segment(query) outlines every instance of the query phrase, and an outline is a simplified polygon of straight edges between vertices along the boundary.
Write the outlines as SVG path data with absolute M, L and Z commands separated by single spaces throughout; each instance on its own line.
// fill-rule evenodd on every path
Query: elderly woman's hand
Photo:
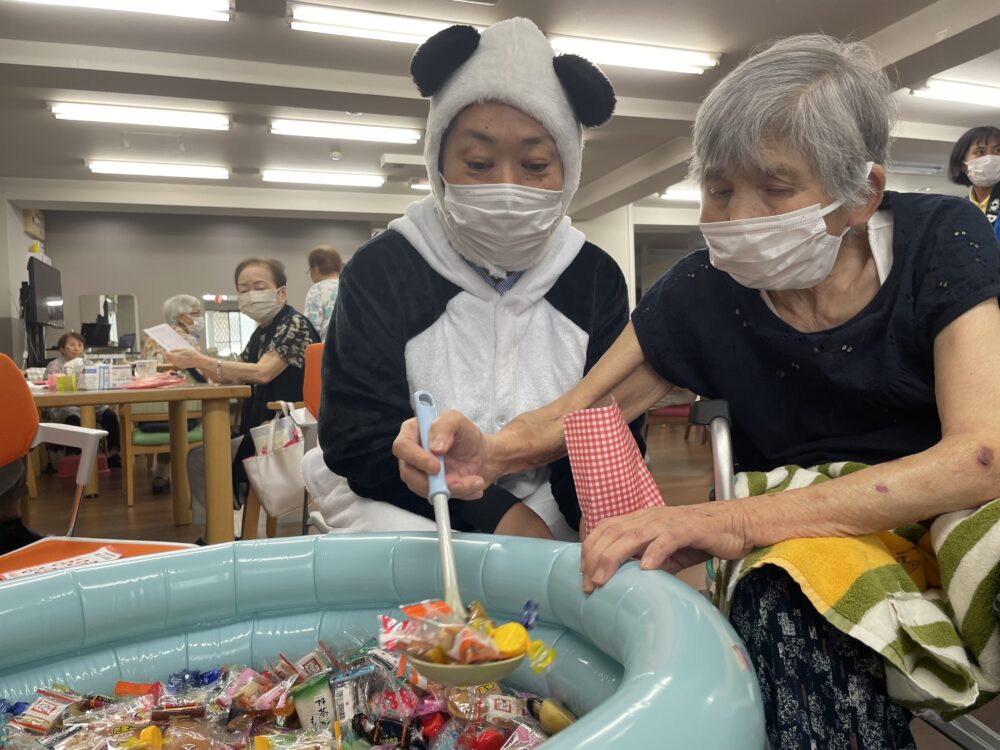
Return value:
M 648 508 L 625 516 L 604 519 L 583 543 L 582 556 L 583 589 L 588 593 L 607 582 L 622 563 L 638 556 L 644 569 L 661 568 L 673 574 L 685 568 L 713 557 L 736 560 L 752 550 L 746 512 L 747 502 L 732 500 L 685 506 Z
M 175 367 L 185 369 L 199 367 L 205 367 L 205 360 L 209 358 L 195 350 L 188 348 L 177 349 L 164 352 L 163 356 L 166 362 Z

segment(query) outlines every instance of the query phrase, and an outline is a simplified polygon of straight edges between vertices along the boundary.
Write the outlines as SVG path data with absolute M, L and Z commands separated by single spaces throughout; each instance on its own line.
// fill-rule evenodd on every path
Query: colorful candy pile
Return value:
M 225 666 L 208 672 L 184 671 L 171 675 L 163 683 L 117 683 L 113 695 L 80 694 L 63 684 L 38 691 L 33 701 L 13 704 L 0 699 L 0 748 L 7 750 L 359 750 L 366 748 L 417 750 L 528 750 L 576 720 L 554 701 L 491 684 L 470 688 L 447 688 L 428 681 L 409 666 L 405 646 L 429 658 L 462 663 L 527 654 L 537 670 L 545 667 L 554 657 L 552 650 L 529 637 L 526 625 L 533 624 L 531 606 L 527 607 L 527 621 L 496 627 L 475 604 L 469 621 L 463 621 L 437 601 L 402 608 L 411 619 L 400 622 L 383 617 L 380 638 L 334 650 L 322 643 L 295 661 L 283 655 L 258 670 L 244 665 Z
M 532 669 L 538 673 L 547 669 L 555 659 L 555 651 L 539 640 L 532 640 L 529 631 L 538 620 L 538 605 L 529 601 L 520 622 L 511 622 L 498 626 L 491 620 L 479 602 L 472 602 L 466 617 L 462 617 L 442 601 L 432 600 L 400 608 L 409 620 L 398 621 L 388 616 L 380 617 L 380 644 L 386 649 L 403 652 L 413 657 L 440 664 L 468 664 L 527 656 Z

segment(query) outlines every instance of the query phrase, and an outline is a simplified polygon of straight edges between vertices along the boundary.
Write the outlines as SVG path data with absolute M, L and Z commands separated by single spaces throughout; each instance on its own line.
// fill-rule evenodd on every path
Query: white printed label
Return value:
M 56 571 L 116 560 L 122 557 L 121 553 L 115 552 L 107 547 L 103 547 L 93 552 L 60 560 L 19 569 L 0 574 L 0 580 L 9 580 L 42 573 Z
M 349 724 L 357 712 L 355 706 L 354 683 L 348 683 L 336 687 L 335 692 L 335 707 L 337 720 L 342 724 Z

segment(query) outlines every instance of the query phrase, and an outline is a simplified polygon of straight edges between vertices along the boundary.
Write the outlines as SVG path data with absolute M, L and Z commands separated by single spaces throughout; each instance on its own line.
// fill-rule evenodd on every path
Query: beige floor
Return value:
M 153 496 L 150 491 L 151 477 L 146 469 L 144 459 L 137 463 L 135 506 L 129 509 L 125 506 L 119 471 L 113 471 L 109 477 L 102 479 L 102 490 L 99 496 L 86 501 L 78 523 L 77 535 L 82 536 L 163 540 L 192 542 L 203 533 L 200 527 L 175 527 L 172 522 L 170 501 L 167 495 Z M 668 504 L 686 504 L 706 499 L 711 479 L 711 456 L 708 447 L 701 444 L 697 432 L 685 441 L 683 425 L 652 425 L 649 434 L 650 467 Z M 68 518 L 70 489 L 53 475 L 40 477 L 40 497 L 28 504 L 28 514 L 33 527 L 44 533 L 64 533 Z M 920 750 L 947 750 L 957 747 L 921 721 L 914 721 L 914 732 Z M 1000 731 L 1000 698 L 978 712 L 977 716 L 996 731 Z M 299 534 L 300 522 L 290 516 L 279 524 L 279 535 Z M 680 578 L 697 587 L 703 583 L 702 569 L 696 568 L 684 572 Z

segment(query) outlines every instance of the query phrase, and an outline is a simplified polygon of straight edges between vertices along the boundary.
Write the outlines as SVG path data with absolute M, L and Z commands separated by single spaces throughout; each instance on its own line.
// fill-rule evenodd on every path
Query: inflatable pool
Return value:
M 0 698 L 20 699 L 57 680 L 81 691 L 110 691 L 117 680 L 157 680 L 182 668 L 209 669 L 224 663 L 261 664 L 279 652 L 308 652 L 320 638 L 336 644 L 344 632 L 375 633 L 378 613 L 392 612 L 398 604 L 441 597 L 438 547 L 433 534 L 357 534 L 242 542 L 112 563 L 0 583 Z M 459 535 L 454 542 L 463 599 L 479 599 L 496 619 L 517 618 L 528 598 L 539 602 L 542 617 L 537 636 L 556 647 L 559 656 L 550 671 L 538 676 L 523 666 L 507 682 L 514 687 L 556 697 L 582 718 L 544 745 L 552 750 L 666 747 L 733 750 L 764 748 L 765 738 L 759 690 L 740 641 L 725 620 L 696 592 L 666 574 L 644 572 L 629 563 L 599 592 L 587 597 L 580 592 L 579 545 L 480 535 Z

